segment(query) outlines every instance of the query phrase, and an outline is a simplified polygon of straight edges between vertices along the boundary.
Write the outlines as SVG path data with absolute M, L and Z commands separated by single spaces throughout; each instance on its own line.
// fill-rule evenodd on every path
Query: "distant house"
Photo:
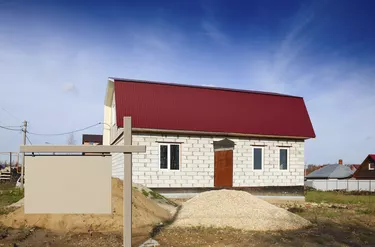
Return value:
M 353 174 L 353 171 L 347 166 L 340 164 L 331 164 L 325 166 L 318 170 L 316 170 L 307 175 L 306 178 L 307 180 L 312 179 L 344 179 L 351 178 Z
M 360 164 L 353 164 L 349 165 L 350 169 L 355 172 L 360 166 Z
M 356 171 L 353 176 L 356 179 L 363 179 L 370 180 L 375 179 L 375 154 L 369 154 Z
M 103 136 L 101 135 L 87 134 L 83 134 L 82 137 L 82 144 L 85 145 L 103 145 Z M 90 153 L 81 153 L 84 155 Z
M 305 176 L 306 176 L 311 173 L 324 167 L 325 166 L 327 165 L 310 165 L 306 168 L 308 169 L 305 169 Z
M 103 136 L 101 135 L 85 134 L 83 134 L 82 137 L 82 144 L 85 145 L 102 145 L 103 143 Z

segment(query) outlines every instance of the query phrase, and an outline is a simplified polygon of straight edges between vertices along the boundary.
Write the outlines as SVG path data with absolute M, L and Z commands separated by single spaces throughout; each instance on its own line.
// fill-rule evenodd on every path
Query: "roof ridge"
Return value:
M 187 87 L 214 90 L 228 91 L 235 92 L 249 93 L 258 94 L 287 97 L 298 98 L 304 98 L 300 96 L 299 96 L 284 94 L 272 92 L 262 91 L 253 90 L 239 89 L 232 88 L 218 87 L 206 86 L 200 85 L 184 84 L 165 82 L 146 80 L 137 79 L 125 78 L 113 77 L 109 77 L 109 79 L 125 82 L 145 83 L 152 84 L 166 85 L 173 86 Z

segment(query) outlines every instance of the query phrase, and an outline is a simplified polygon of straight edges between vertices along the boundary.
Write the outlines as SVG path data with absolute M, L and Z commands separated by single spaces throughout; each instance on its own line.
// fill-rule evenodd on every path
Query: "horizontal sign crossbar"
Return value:
M 146 146 L 122 145 L 117 146 L 105 145 L 90 146 L 88 145 L 20 145 L 20 153 L 32 153 L 36 152 L 41 153 L 141 153 L 146 152 Z

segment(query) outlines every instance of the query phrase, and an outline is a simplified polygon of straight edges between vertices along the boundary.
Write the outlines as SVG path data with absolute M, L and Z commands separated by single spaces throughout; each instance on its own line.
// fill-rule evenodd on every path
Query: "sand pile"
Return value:
M 183 205 L 172 226 L 173 227 L 190 227 L 194 226 L 217 227 L 232 227 L 238 229 L 260 231 L 289 230 L 301 228 L 309 226 L 311 223 L 303 218 L 288 211 L 273 205 L 254 196 L 247 192 L 230 190 L 219 190 L 217 191 L 211 191 L 202 193 L 187 201 Z
M 47 214 L 25 215 L 24 212 L 23 206 L 11 213 L 0 217 L 0 222 L 6 226 L 16 228 L 25 226 L 30 227 L 35 226 L 61 232 L 79 232 L 98 231 L 105 232 L 122 231 L 123 221 L 123 184 L 121 180 L 117 179 L 112 179 L 112 199 L 113 215 L 84 215 L 80 214 L 64 215 L 51 215 Z M 132 211 L 133 215 L 132 222 L 132 228 L 137 228 L 148 227 L 169 219 L 171 216 L 169 212 L 159 206 L 150 199 L 145 197 L 141 192 L 133 189 L 132 206 Z

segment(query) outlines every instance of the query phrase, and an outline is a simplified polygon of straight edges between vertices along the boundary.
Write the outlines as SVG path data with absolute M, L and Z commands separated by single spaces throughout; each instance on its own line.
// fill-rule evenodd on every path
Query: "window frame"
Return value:
M 371 171 L 375 170 L 375 169 L 375 163 L 371 162 L 369 162 L 368 165 L 368 170 Z M 374 168 L 371 168 L 371 163 L 374 167 Z
M 290 163 L 290 149 L 287 147 L 280 147 L 279 150 L 279 162 L 278 160 L 279 170 L 282 171 L 289 171 Z M 287 152 L 287 169 L 281 169 L 281 150 L 286 150 Z
M 158 148 L 158 167 L 160 171 L 181 171 L 181 150 L 181 143 L 159 143 Z M 170 165 L 171 161 L 170 159 L 171 155 L 171 145 L 175 145 L 179 146 L 179 155 L 178 153 L 179 159 L 179 168 L 178 170 L 172 169 L 170 169 Z M 167 168 L 161 168 L 161 152 L 160 150 L 161 146 L 167 146 Z
M 263 171 L 264 169 L 264 156 L 265 158 L 264 150 L 265 150 L 263 146 L 253 146 L 252 149 L 252 170 L 255 171 Z M 261 160 L 262 164 L 261 165 L 261 169 L 255 169 L 255 149 L 261 149 L 262 155 Z

